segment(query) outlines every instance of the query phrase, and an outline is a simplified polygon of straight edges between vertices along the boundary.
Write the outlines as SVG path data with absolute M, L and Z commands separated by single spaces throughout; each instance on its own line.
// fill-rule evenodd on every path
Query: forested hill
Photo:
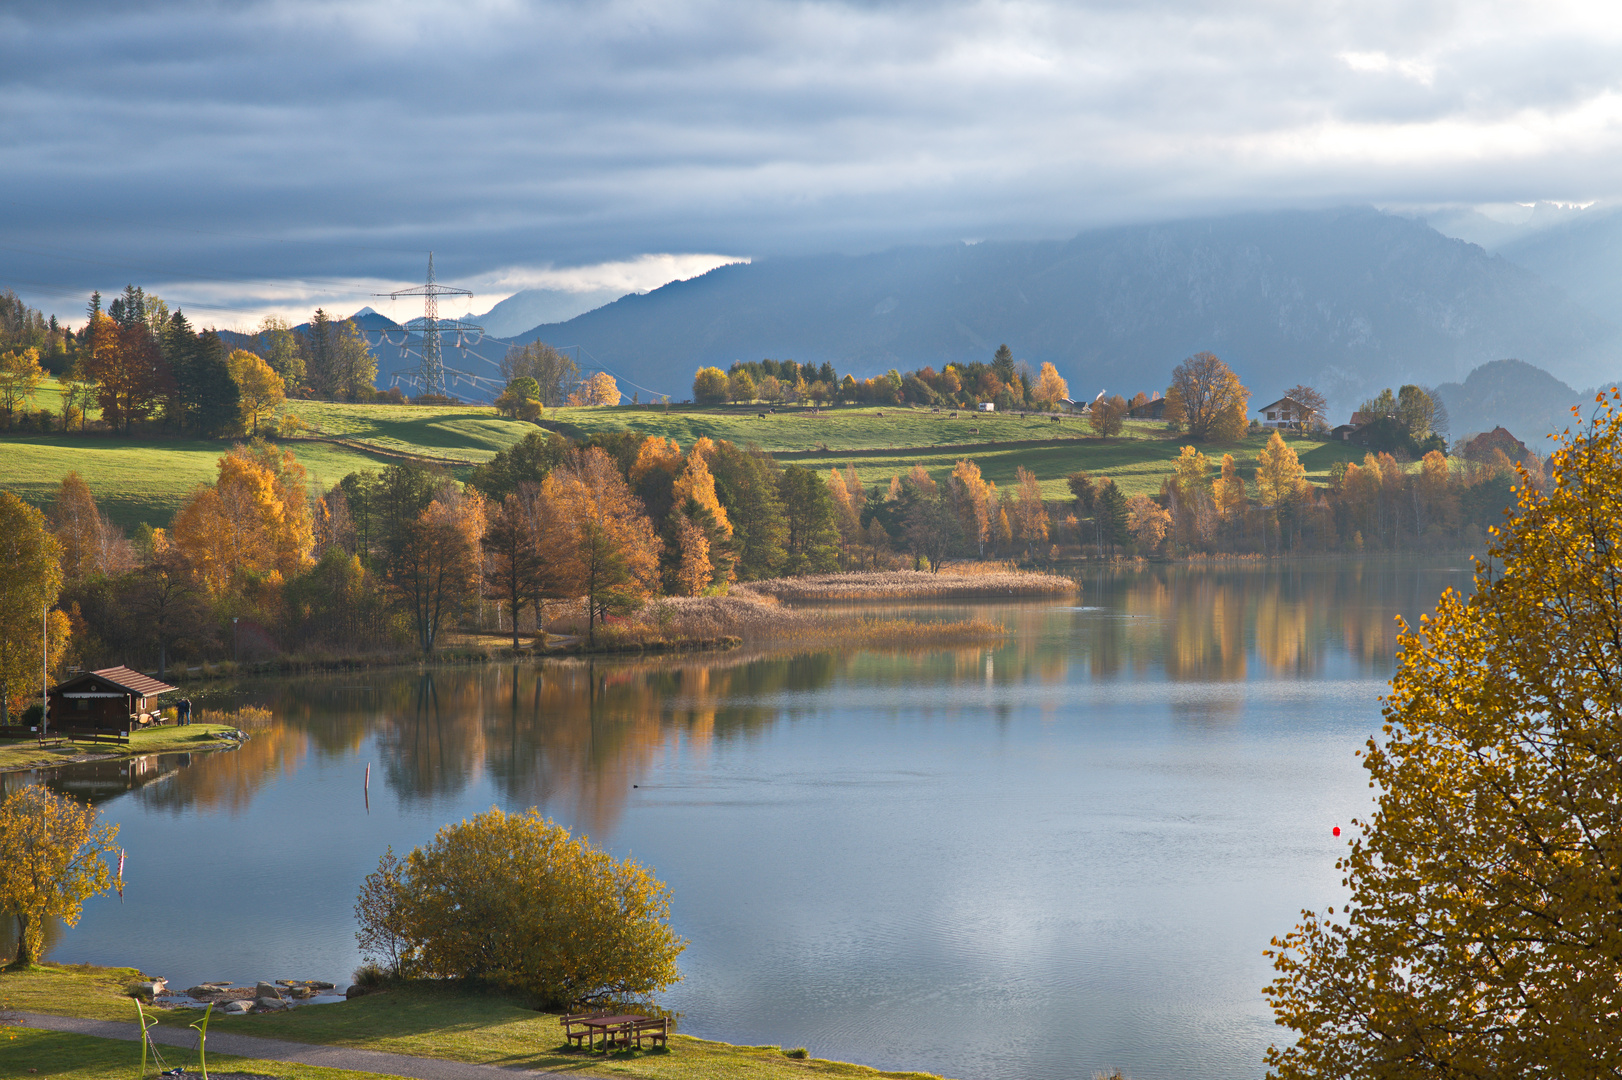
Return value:
M 1414 221 L 1363 208 L 1316 212 L 1292 211 L 1090 231 L 1065 242 L 994 242 L 906 248 L 868 255 L 759 259 L 617 301 L 564 323 L 544 325 L 516 338 L 584 347 L 583 366 L 604 366 L 623 380 L 685 399 L 696 366 L 768 357 L 823 362 L 860 374 L 987 358 L 1002 341 L 1031 364 L 1054 361 L 1077 395 L 1159 388 L 1171 366 L 1194 351 L 1213 350 L 1232 364 L 1255 393 L 1265 397 L 1303 380 L 1321 387 L 1339 412 L 1386 385 L 1455 381 L 1485 362 L 1515 355 L 1579 385 L 1600 377 L 1618 330 L 1527 270 Z

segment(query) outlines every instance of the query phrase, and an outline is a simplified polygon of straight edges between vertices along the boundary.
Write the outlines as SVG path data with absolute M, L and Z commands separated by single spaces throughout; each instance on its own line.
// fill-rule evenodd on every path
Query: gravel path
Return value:
M 539 1071 L 459 1062 L 335 1046 L 314 1045 L 216 1031 L 209 1035 L 208 1046 L 214 1052 L 261 1060 L 285 1062 L 412 1078 L 419 1080 L 513 1080 L 513 1076 L 544 1076 L 566 1080 L 588 1080 L 588 1073 Z M 139 1029 L 136 1024 L 23 1012 L 0 1013 L 0 1022 L 27 1027 L 133 1041 L 139 1041 Z M 197 1037 L 195 1031 L 169 1028 L 160 1025 L 150 1029 L 153 1043 L 195 1050 Z

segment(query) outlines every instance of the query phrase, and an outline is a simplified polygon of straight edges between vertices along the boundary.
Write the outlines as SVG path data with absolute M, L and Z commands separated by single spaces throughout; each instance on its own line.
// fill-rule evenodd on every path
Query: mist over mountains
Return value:
M 1078 394 L 1162 389 L 1172 366 L 1191 353 L 1208 349 L 1231 363 L 1260 401 L 1301 380 L 1318 386 L 1341 413 L 1387 384 L 1459 382 L 1484 362 L 1515 357 L 1581 386 L 1612 372 L 1618 325 L 1575 302 L 1567 292 L 1529 269 L 1411 219 L 1366 208 L 1289 211 L 1088 231 L 1068 241 L 994 242 L 902 248 L 869 255 L 757 259 L 616 301 L 567 321 L 539 326 L 515 338 L 582 346 L 582 367 L 604 367 L 629 385 L 686 399 L 696 367 L 766 357 L 832 363 L 859 374 L 988 358 L 1002 341 L 1032 365 L 1053 361 Z

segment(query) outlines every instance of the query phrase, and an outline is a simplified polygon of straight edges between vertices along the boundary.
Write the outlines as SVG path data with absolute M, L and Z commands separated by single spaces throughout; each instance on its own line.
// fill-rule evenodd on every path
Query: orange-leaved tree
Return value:
M 486 506 L 481 495 L 472 488 L 464 490 L 451 481 L 441 486 L 428 506 L 415 519 L 405 523 L 390 569 L 391 585 L 411 618 L 423 654 L 433 652 L 441 626 L 478 594 L 481 568 L 480 543 L 486 528 Z
M 238 446 L 219 460 L 217 484 L 198 486 L 175 517 L 172 540 L 177 551 L 214 597 L 238 590 L 247 579 L 287 581 L 312 563 L 313 527 L 303 469 L 291 454 L 262 443 L 252 447 Z
M 570 452 L 563 466 L 553 471 L 543 482 L 542 492 L 551 516 L 547 549 L 552 555 L 560 585 L 572 595 L 584 597 L 587 605 L 589 639 L 594 643 L 596 625 L 603 615 L 635 609 L 648 597 L 657 582 L 660 543 L 648 516 L 607 453 L 597 446 Z

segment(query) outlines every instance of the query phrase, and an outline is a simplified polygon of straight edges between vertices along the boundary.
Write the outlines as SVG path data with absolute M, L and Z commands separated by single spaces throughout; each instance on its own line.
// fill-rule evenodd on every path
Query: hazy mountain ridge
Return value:
M 1079 393 L 1160 388 L 1173 365 L 1194 351 L 1211 350 L 1230 362 L 1262 398 L 1302 380 L 1319 385 L 1340 412 L 1386 384 L 1458 380 L 1485 362 L 1513 355 L 1582 383 L 1604 368 L 1619 331 L 1525 268 L 1412 220 L 1363 207 L 1322 212 L 1292 211 L 1090 231 L 1068 241 L 998 242 L 903 248 L 870 255 L 763 259 L 724 267 L 516 337 L 582 344 L 587 357 L 626 379 L 685 399 L 696 367 L 766 357 L 833 363 L 856 374 L 985 358 L 1005 340 L 1022 360 L 1054 362 Z

